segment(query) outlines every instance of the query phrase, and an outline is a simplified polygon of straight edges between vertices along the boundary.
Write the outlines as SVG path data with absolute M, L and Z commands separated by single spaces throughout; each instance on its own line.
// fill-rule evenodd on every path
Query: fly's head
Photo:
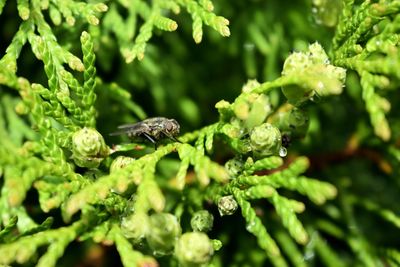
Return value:
M 164 128 L 166 132 L 167 133 L 173 136 L 174 136 L 178 135 L 180 130 L 180 126 L 178 122 L 174 119 L 169 119 L 164 122 Z

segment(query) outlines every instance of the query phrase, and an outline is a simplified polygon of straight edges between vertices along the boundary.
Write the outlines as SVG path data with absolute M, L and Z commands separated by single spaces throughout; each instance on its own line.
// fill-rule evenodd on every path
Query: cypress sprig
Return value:
M 353 18 L 353 8 L 354 0 L 344 0 L 343 3 L 342 13 L 339 20 L 339 23 L 337 24 L 336 31 L 335 35 L 332 41 L 333 45 L 337 48 L 347 35 L 351 33 L 349 25 L 353 25 L 354 28 L 354 24 L 348 22 Z M 362 10 L 361 9 L 361 8 L 357 10 L 358 11 Z
M 382 97 L 378 89 L 388 88 L 389 80 L 398 80 L 400 77 L 398 70 L 398 62 L 394 60 L 399 53 L 397 38 L 397 33 L 399 26 L 400 17 L 398 15 L 400 11 L 400 5 L 395 1 L 373 3 L 369 1 L 364 1 L 361 5 L 354 8 L 350 4 L 351 1 L 345 4 L 343 14 L 339 23 L 338 30 L 335 35 L 332 52 L 333 56 L 333 62 L 339 66 L 355 70 L 361 78 L 362 94 L 375 134 L 385 141 L 390 139 L 392 133 L 385 115 L 390 109 L 390 101 Z M 379 24 L 379 30 L 375 32 L 371 30 Z M 350 10 L 354 9 L 354 14 Z
M 8 222 L 8 223 L 2 226 L 5 226 L 1 228 L 0 231 L 0 241 L 3 243 L 13 230 L 16 226 L 18 221 L 18 217 L 17 216 L 13 216 Z
M 51 228 L 52 225 L 54 220 L 53 217 L 48 217 L 39 225 L 35 227 L 31 228 L 26 231 L 22 233 L 21 234 L 19 237 L 32 235 L 40 232 L 45 231 Z
M 83 107 L 87 113 L 88 120 L 85 122 L 85 126 L 90 127 L 94 127 L 95 125 L 96 109 L 95 111 L 94 103 L 96 99 L 96 95 L 94 91 L 96 84 L 96 69 L 94 65 L 95 63 L 95 57 L 93 49 L 93 43 L 90 36 L 87 32 L 83 32 L 81 36 L 82 49 L 83 53 L 83 62 L 85 69 L 83 73 L 84 77 L 83 89 L 85 93 L 82 99 L 82 103 Z
M 328 242 L 316 231 L 312 231 L 312 242 L 314 242 L 314 248 L 322 262 L 327 266 L 330 267 L 340 266 L 341 267 L 348 266 L 347 262 L 330 247 Z
M 37 179 L 46 175 L 62 175 L 63 173 L 60 169 L 53 165 L 54 164 L 44 162 L 34 158 L 32 158 L 21 163 L 20 168 L 24 168 L 23 172 L 18 173 L 16 168 L 15 170 L 9 169 L 10 173 L 7 173 L 7 177 L 5 181 L 6 186 L 10 188 L 7 193 L 8 201 L 11 206 L 19 206 L 25 198 L 27 192 L 30 188 L 33 182 Z M 20 176 L 20 181 L 16 184 L 15 175 Z M 41 165 L 40 169 L 36 168 Z
M 210 177 L 215 179 L 217 181 L 223 183 L 228 180 L 228 175 L 225 169 L 219 165 L 212 161 L 206 156 L 204 154 L 204 134 L 200 134 L 199 140 L 201 141 L 197 143 L 197 149 L 191 146 L 184 144 L 178 146 L 178 151 L 179 155 L 182 160 L 187 159 L 192 166 L 193 164 L 199 183 L 203 186 L 207 186 L 210 182 Z M 180 170 L 179 182 L 182 183 L 183 172 L 187 172 L 183 166 Z M 182 185 L 180 183 L 180 188 Z M 207 131 L 207 129 L 204 130 Z
M 261 184 L 270 185 L 277 188 L 282 187 L 292 190 L 298 191 L 300 193 L 305 195 L 317 204 L 323 204 L 327 199 L 331 199 L 336 196 L 337 192 L 336 188 L 331 184 L 314 179 L 312 179 L 299 175 L 307 169 L 308 165 L 308 160 L 305 158 L 299 158 L 285 169 L 280 172 L 277 172 L 270 175 L 261 176 L 255 175 L 246 175 L 240 176 L 235 180 L 232 181 L 232 185 L 235 186 L 247 185 L 248 186 Z
M 12 243 L 0 245 L 0 263 L 7 265 L 13 262 L 16 262 L 21 264 L 27 262 L 33 255 L 38 247 L 45 245 L 50 245 L 47 252 L 39 259 L 39 263 L 42 262 L 40 266 L 47 266 L 43 264 L 50 264 L 54 266 L 56 261 L 63 253 L 66 247 L 78 234 L 84 230 L 84 225 L 80 220 L 70 226 L 41 232 L 31 235 L 23 237 Z
M 238 168 L 238 172 L 228 184 L 220 188 L 209 188 L 209 197 L 219 204 L 222 195 L 233 194 L 237 202 L 241 208 L 242 214 L 247 223 L 247 229 L 258 238 L 259 245 L 271 255 L 275 255 L 279 253 L 279 249 L 274 240 L 267 233 L 267 229 L 256 216 L 254 211 L 249 201 L 255 199 L 266 198 L 272 203 L 282 221 L 284 227 L 287 228 L 291 236 L 300 244 L 305 244 L 308 240 L 308 234 L 299 220 L 295 213 L 304 211 L 304 204 L 295 200 L 288 199 L 278 194 L 276 189 L 282 187 L 297 191 L 308 196 L 313 201 L 318 204 L 324 203 L 326 199 L 333 198 L 336 194 L 336 189 L 331 184 L 299 176 L 308 168 L 308 160 L 305 158 L 299 158 L 283 170 L 277 171 L 269 175 L 251 175 L 255 172 L 261 170 L 268 170 L 279 167 L 282 163 L 282 159 L 274 156 L 259 160 L 254 163 L 249 159 Z M 282 258 L 271 258 L 271 261 L 277 266 L 285 266 L 285 260 Z
M 161 211 L 164 209 L 165 201 L 164 197 L 154 179 L 155 165 L 162 158 L 168 154 L 177 150 L 182 158 L 185 159 L 195 166 L 195 170 L 198 177 L 199 181 L 207 184 L 209 183 L 208 176 L 212 177 L 219 182 L 226 182 L 228 177 L 225 169 L 213 162 L 207 157 L 198 153 L 196 149 L 186 144 L 170 144 L 160 148 L 153 153 L 145 156 L 128 164 L 121 169 L 117 169 L 108 175 L 100 178 L 95 182 L 85 187 L 71 197 L 67 204 L 66 208 L 67 214 L 71 215 L 87 204 L 100 203 L 111 194 L 112 190 L 117 190 L 117 192 L 122 193 L 128 188 L 129 184 L 133 183 L 138 184 L 137 195 L 135 203 L 135 210 L 146 212 L 151 208 L 157 211 Z M 178 178 L 179 188 L 183 189 L 185 175 L 183 174 L 184 170 L 181 170 Z
M 51 266 L 55 266 L 57 262 L 58 259 L 63 255 L 66 248 L 69 244 L 74 238 L 76 236 L 72 236 L 69 238 L 63 238 L 58 240 L 58 241 L 51 244 L 49 246 L 46 253 L 40 258 L 36 266 L 41 267 Z
M 370 211 L 375 213 L 382 218 L 391 223 L 398 228 L 400 228 L 400 216 L 399 216 L 394 212 L 392 210 L 386 209 L 382 207 L 377 203 L 367 199 L 363 199 L 358 197 L 353 196 L 353 200 L 352 201 L 356 204 Z
M 281 247 L 282 254 L 285 254 L 293 265 L 293 266 L 300 267 L 308 267 L 307 263 L 304 259 L 303 253 L 300 250 L 298 246 L 292 238 L 288 233 L 283 231 L 277 230 L 276 232 L 275 230 L 274 238 L 279 245 L 280 249 Z
M 95 226 L 91 229 L 88 231 L 84 233 L 79 237 L 79 241 L 85 241 L 89 239 L 93 239 L 93 241 L 97 243 L 110 244 L 112 243 L 112 238 L 109 238 L 108 235 L 110 232 L 111 226 L 112 226 L 114 222 L 109 220 L 101 223 Z
M 249 175 L 258 171 L 264 170 L 275 169 L 279 167 L 283 164 L 283 161 L 281 157 L 275 156 L 270 156 L 272 157 L 267 157 L 254 162 L 250 159 L 244 163 L 244 169 L 243 174 L 248 175 Z
M 0 0 L 0 15 L 2 13 L 4 5 L 5 5 L 6 1 L 7 0 Z
M 80 59 L 73 55 L 68 50 L 64 49 L 57 43 L 57 39 L 51 29 L 50 25 L 46 22 L 44 17 L 37 3 L 33 7 L 32 14 L 33 12 L 33 20 L 42 40 L 42 42 L 35 40 L 29 43 L 33 46 L 37 45 L 40 52 L 37 57 L 42 60 L 45 52 L 47 56 L 44 58 L 47 62 L 43 63 L 51 64 L 45 68 L 47 76 L 52 75 L 54 70 L 55 71 L 54 75 L 57 75 L 52 79 L 56 79 L 59 71 L 63 68 L 61 64 L 66 63 L 73 69 L 79 71 L 83 71 L 84 67 Z M 51 84 L 50 88 L 53 90 L 52 86 L 56 84 Z M 56 80 L 51 82 L 53 83 L 57 82 Z M 54 67 L 51 65 L 54 64 Z
M 153 28 L 156 27 L 162 30 L 167 31 L 175 31 L 178 26 L 176 22 L 162 15 L 161 2 L 163 1 L 154 1 L 150 9 L 148 5 L 142 1 L 137 1 L 136 4 L 138 14 L 146 21 L 140 28 L 137 36 L 134 41 L 135 43 L 131 49 L 125 51 L 125 55 L 127 63 L 132 62 L 136 57 L 140 60 L 144 59 L 144 54 L 147 42 L 149 41 L 152 36 Z
M 295 208 L 293 208 L 292 202 L 288 199 L 276 193 L 269 199 L 273 204 L 278 214 L 281 217 L 283 225 L 287 228 L 290 234 L 298 243 L 302 244 L 306 244 L 308 240 L 308 235 L 306 231 L 301 223 L 298 219 L 294 212 Z
M 65 70 L 61 70 L 60 75 L 62 79 L 68 86 L 69 90 L 76 96 L 72 99 L 70 92 L 66 90 L 61 91 L 57 93 L 57 98 L 66 109 L 72 114 L 75 121 L 79 126 L 89 126 L 96 123 L 93 120 L 95 112 L 93 110 L 93 104 L 89 105 L 83 100 L 94 102 L 96 98 L 96 94 L 94 92 L 94 87 L 96 83 L 90 82 L 92 85 L 88 87 L 84 88 L 74 76 L 69 72 Z M 92 79 L 88 76 L 88 80 L 84 80 L 84 84 Z M 87 68 L 94 68 L 94 65 L 90 66 L 88 64 Z
M 66 128 L 73 131 L 78 129 L 73 121 L 67 116 L 65 111 L 59 101 L 59 98 L 63 99 L 67 93 L 60 90 L 56 95 L 46 88 L 39 84 L 32 84 L 32 92 L 37 95 L 36 102 L 37 100 L 37 105 L 41 105 L 43 109 L 44 114 L 48 116 L 53 118 Z M 67 100 L 63 100 L 63 102 L 67 102 Z M 47 99 L 49 101 L 43 101 Z
M 32 33 L 33 29 L 32 21 L 30 20 L 22 23 L 21 24 L 17 32 L 14 36 L 12 41 L 10 45 L 7 47 L 5 55 L 0 59 L 0 63 L 2 66 L 6 66 L 5 70 L 6 69 L 15 73 L 17 69 L 17 60 L 20 54 L 22 48 L 25 44 L 27 41 L 27 36 Z
M 164 1 L 160 1 L 160 7 L 167 9 L 171 11 L 175 14 L 179 14 L 181 10 L 180 11 L 180 6 L 178 4 L 175 0 L 168 0 Z
M 121 36 L 120 40 L 123 46 L 121 50 L 125 58 L 127 63 L 132 62 L 136 57 L 140 60 L 144 59 L 144 54 L 146 47 L 147 42 L 149 41 L 153 34 L 154 27 L 158 28 L 165 31 L 175 31 L 178 26 L 176 22 L 172 20 L 167 17 L 163 16 L 162 11 L 162 1 L 154 1 L 151 7 L 146 3 L 142 1 L 138 1 L 133 5 L 136 9 L 128 9 L 131 14 L 131 18 L 136 26 L 136 18 L 133 17 L 139 15 L 145 20 L 143 25 L 140 27 L 139 32 L 134 41 L 134 45 L 132 46 L 127 42 L 132 41 L 125 37 Z M 135 28 L 131 28 L 130 35 L 129 35 L 132 39 Z M 113 25 L 112 27 L 116 32 L 120 32 L 117 27 Z M 118 18 L 121 16 L 116 12 L 112 15 Z M 117 19 L 117 23 L 121 24 L 123 20 Z
M 49 9 L 50 16 L 54 24 L 59 25 L 64 17 L 66 21 L 70 26 L 74 25 L 77 19 L 83 19 L 90 24 L 94 25 L 98 25 L 99 21 L 99 13 L 106 12 L 109 8 L 103 3 L 89 3 L 78 1 L 66 0 L 68 1 L 57 2 L 56 5 L 52 3 L 47 4 L 43 9 Z
M 179 0 L 178 3 L 182 6 L 186 8 L 188 12 L 192 15 L 193 23 L 193 38 L 196 43 L 200 43 L 202 39 L 202 24 L 203 22 L 207 25 L 211 27 L 225 37 L 230 36 L 230 31 L 228 26 L 229 24 L 228 20 L 220 16 L 218 16 L 211 12 L 213 8 L 212 9 L 212 4 L 210 1 L 204 2 L 200 5 L 195 1 L 191 0 Z
M 145 24 L 142 25 L 139 31 L 139 33 L 135 39 L 135 44 L 131 49 L 123 51 L 123 54 L 126 59 L 127 64 L 128 63 L 132 62 L 135 58 L 137 58 L 141 61 L 144 57 L 144 51 L 145 53 L 146 43 L 151 39 L 152 35 L 153 28 L 155 15 L 154 15 L 148 19 Z
M 17 7 L 19 15 L 23 20 L 27 20 L 28 19 L 30 15 L 29 0 L 18 0 L 17 3 Z
M 274 240 L 267 231 L 263 225 L 260 219 L 256 214 L 250 203 L 243 198 L 243 193 L 239 189 L 235 188 L 232 191 L 241 209 L 242 214 L 246 221 L 246 228 L 250 233 L 254 234 L 257 238 L 259 246 L 265 250 L 275 266 L 286 266 L 285 260 L 281 257 L 279 248 Z
M 117 249 L 121 257 L 121 260 L 124 266 L 134 265 L 135 266 L 144 266 L 155 267 L 159 265 L 154 258 L 148 256 L 144 256 L 143 254 L 138 251 L 133 249 L 132 245 L 124 236 L 119 226 L 114 224 L 111 230 L 109 235 L 115 243 Z
M 268 185 L 256 185 L 244 190 L 243 189 L 244 196 L 247 200 L 258 199 L 269 198 L 276 194 L 276 190 L 272 187 Z
M 129 3 L 125 1 L 121 1 L 122 6 L 127 9 L 128 15 L 126 20 L 117 10 L 117 4 L 111 4 L 109 12 L 105 15 L 104 24 L 108 31 L 115 33 L 117 40 L 120 45 L 120 51 L 128 64 L 135 59 L 143 60 L 147 44 L 153 35 L 155 28 L 165 31 L 175 31 L 178 27 L 177 23 L 166 15 L 171 11 L 176 14 L 180 14 L 180 7 L 184 8 L 191 14 L 193 21 L 193 37 L 196 43 L 200 43 L 202 39 L 203 33 L 202 27 L 203 23 L 211 27 L 223 36 L 229 36 L 230 32 L 228 26 L 230 22 L 226 19 L 213 13 L 213 5 L 211 1 L 202 1 L 200 4 L 195 1 L 180 0 L 178 1 L 153 1 L 151 5 L 141 0 L 133 3 Z M 137 16 L 140 16 L 144 21 L 142 25 L 138 24 Z
M 366 238 L 361 236 L 361 231 L 360 226 L 355 217 L 354 210 L 355 207 L 350 196 L 343 195 L 340 199 L 340 203 L 343 209 L 343 216 L 347 224 L 353 226 L 348 229 L 347 238 L 347 242 L 354 254 L 356 255 L 357 259 L 362 265 L 370 267 L 375 266 L 379 261 L 376 251 L 372 249 L 371 245 L 366 239 Z
M 154 174 L 155 172 L 155 166 L 158 159 L 151 160 L 150 158 L 151 163 L 144 165 L 143 170 L 143 179 L 138 188 L 138 198 L 145 196 L 148 207 L 158 212 L 164 210 L 166 200 L 159 186 L 155 180 Z M 136 209 L 139 211 L 147 211 L 146 209 L 138 204 Z
M 62 22 L 62 15 L 58 8 L 52 4 L 50 4 L 48 8 L 49 12 L 49 16 L 51 20 L 54 25 L 59 26 Z
M 391 132 L 388 121 L 386 119 L 385 114 L 390 110 L 390 104 L 387 102 L 388 105 L 383 105 L 383 98 L 378 95 L 375 91 L 373 80 L 373 76 L 366 71 L 361 72 L 361 79 L 360 83 L 363 88 L 362 97 L 365 102 L 366 108 L 370 115 L 371 122 L 374 127 L 375 134 L 382 138 L 383 140 L 387 140 L 391 137 Z
M 148 210 L 149 205 L 150 205 L 148 197 L 150 197 L 154 206 L 157 210 L 162 209 L 163 204 L 154 198 L 157 194 L 153 195 L 146 190 L 150 189 L 157 188 L 157 184 L 153 180 L 154 171 L 145 173 L 141 168 L 146 168 L 151 170 L 160 159 L 166 155 L 172 152 L 176 149 L 176 144 L 170 144 L 158 149 L 158 150 L 153 153 L 142 157 L 138 160 L 134 161 L 123 168 L 114 172 L 109 175 L 103 176 L 94 182 L 88 185 L 72 196 L 71 197 L 66 206 L 66 213 L 70 215 L 73 214 L 86 205 L 100 202 L 106 198 L 107 196 L 111 194 L 111 189 L 116 187 L 117 185 L 126 190 L 129 184 L 133 183 L 135 181 L 139 182 L 140 193 L 137 197 L 139 202 L 144 204 L 139 205 L 141 209 Z M 142 203 L 139 199 L 145 199 Z M 146 179 L 146 183 L 142 181 Z
M 388 257 L 388 261 L 390 266 L 395 266 L 400 264 L 400 251 L 396 249 L 392 248 L 387 248 L 389 249 L 384 249 L 382 254 Z

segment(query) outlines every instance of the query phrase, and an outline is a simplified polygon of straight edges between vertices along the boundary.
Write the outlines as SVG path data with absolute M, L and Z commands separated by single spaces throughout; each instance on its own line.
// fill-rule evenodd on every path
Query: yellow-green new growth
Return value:
M 101 162 L 109 153 L 109 149 L 106 145 L 104 140 L 101 134 L 94 129 L 86 127 L 72 134 L 72 157 L 76 165 L 82 167 L 93 168 L 98 167 Z
M 314 95 L 319 96 L 337 95 L 341 93 L 344 86 L 346 75 L 346 70 L 342 68 L 331 65 L 328 57 L 320 44 L 316 43 L 310 45 L 307 52 L 296 52 L 290 55 L 285 61 L 282 72 L 282 76 L 292 77 L 295 84 L 282 87 L 282 92 L 291 104 L 298 106 L 304 102 L 313 98 Z
M 200 4 L 192 0 L 179 0 L 175 1 L 169 0 L 158 0 L 148 3 L 142 0 L 139 0 L 132 3 L 125 1 L 119 1 L 128 14 L 125 20 L 124 15 L 118 13 L 119 5 L 113 2 L 110 6 L 110 11 L 105 16 L 104 20 L 105 30 L 114 33 L 120 46 L 120 50 L 127 63 L 129 63 L 136 59 L 143 60 L 147 45 L 153 35 L 155 28 L 165 31 L 176 31 L 178 27 L 178 23 L 167 16 L 171 11 L 176 14 L 180 13 L 181 7 L 185 9 L 191 14 L 193 21 L 193 37 L 196 43 L 200 43 L 203 36 L 203 31 L 202 29 L 203 23 L 211 27 L 223 36 L 230 36 L 230 31 L 228 27 L 229 21 L 225 18 L 218 16 L 213 13 L 213 6 L 211 1 L 204 1 Z M 143 24 L 139 24 L 138 16 L 144 20 Z
M 212 242 L 206 234 L 199 232 L 189 232 L 183 234 L 178 240 L 175 247 L 175 256 L 179 262 L 182 267 L 197 267 L 203 266 L 210 261 L 214 251 Z
M 136 266 L 140 266 L 157 267 L 158 265 L 157 261 L 153 258 L 148 256 L 143 255 L 142 253 L 134 249 L 132 245 L 129 241 L 123 234 L 122 230 L 118 226 L 114 224 L 110 232 L 109 233 L 109 237 L 114 241 L 119 254 L 120 254 L 122 262 L 124 266 L 129 266 L 133 265 Z
M 154 255 L 161 256 L 170 254 L 174 251 L 175 244 L 181 234 L 182 230 L 180 225 L 177 219 L 174 215 L 167 213 L 157 213 L 149 216 L 149 227 L 150 231 L 147 231 L 146 236 L 146 240 L 148 244 Z
M 213 215 L 206 210 L 200 210 L 193 214 L 190 223 L 193 230 L 193 231 L 198 232 L 207 232 L 211 230 L 213 226 L 213 223 L 214 219 Z
M 234 197 L 232 195 L 228 195 L 220 198 L 217 203 L 219 212 L 221 216 L 230 215 L 234 214 L 238 207 L 238 204 Z
M 264 157 L 278 154 L 281 147 L 281 134 L 279 129 L 268 123 L 265 123 L 261 125 L 253 128 L 253 129 L 250 133 L 250 145 L 255 156 L 258 157 Z
M 400 22 L 400 16 L 398 15 L 400 8 L 398 1 L 381 1 L 377 2 L 365 1 L 355 9 L 351 0 L 344 4 L 343 14 L 339 22 L 332 49 L 333 63 L 341 67 L 356 71 L 360 77 L 360 81 L 362 89 L 362 97 L 365 103 L 375 134 L 383 140 L 388 141 L 392 135 L 386 115 L 390 110 L 391 106 L 390 101 L 380 95 L 382 91 L 390 86 L 390 83 L 400 78 L 400 65 L 397 59 L 400 52 L 398 38 L 398 26 Z
M 122 218 L 121 223 L 121 230 L 123 235 L 127 238 L 133 240 L 134 243 L 139 243 L 146 235 L 151 229 L 148 227 L 150 226 L 149 221 L 149 216 L 146 214 L 142 212 L 136 212 L 127 216 Z

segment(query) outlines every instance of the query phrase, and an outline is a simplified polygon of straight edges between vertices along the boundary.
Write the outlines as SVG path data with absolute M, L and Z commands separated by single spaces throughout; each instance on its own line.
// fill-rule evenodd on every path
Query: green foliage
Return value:
M 395 1 L 386 3 L 385 2 L 373 3 L 366 2 L 353 12 L 352 1 L 345 1 L 343 12 L 343 17 L 337 28 L 337 33 L 333 41 L 332 52 L 335 64 L 356 71 L 360 77 L 360 82 L 363 89 L 362 93 L 362 97 L 365 102 L 366 108 L 370 115 L 371 122 L 374 127 L 375 134 L 387 142 L 391 136 L 391 131 L 385 113 L 389 112 L 391 106 L 389 101 L 384 97 L 378 94 L 377 89 L 383 89 L 394 86 L 400 77 L 396 67 L 398 63 L 395 59 L 399 53 L 397 45 L 399 18 L 397 14 L 400 8 L 399 3 Z M 376 32 L 372 29 L 376 27 Z
M 0 58 L 0 265 L 71 266 L 86 262 L 95 243 L 114 247 L 121 259 L 109 265 L 144 266 L 394 266 L 400 265 L 399 234 L 399 193 L 400 128 L 398 111 L 390 108 L 398 104 L 400 5 L 398 1 L 316 1 L 266 1 L 239 2 L 199 0 L 76 1 L 0 0 L 1 39 Z M 132 123 L 148 118 L 147 114 L 178 119 L 183 133 L 174 140 L 158 139 L 156 148 L 145 139 L 108 136 L 121 124 Z M 105 254 L 101 264 L 109 263 Z

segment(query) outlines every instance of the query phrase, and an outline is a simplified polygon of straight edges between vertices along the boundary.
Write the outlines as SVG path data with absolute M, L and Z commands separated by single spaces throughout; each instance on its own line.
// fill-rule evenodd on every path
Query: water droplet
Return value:
M 279 150 L 279 156 L 281 157 L 285 157 L 287 154 L 287 149 L 285 147 L 281 147 Z

